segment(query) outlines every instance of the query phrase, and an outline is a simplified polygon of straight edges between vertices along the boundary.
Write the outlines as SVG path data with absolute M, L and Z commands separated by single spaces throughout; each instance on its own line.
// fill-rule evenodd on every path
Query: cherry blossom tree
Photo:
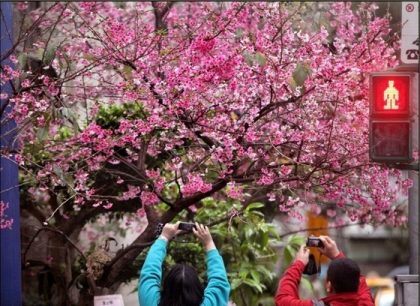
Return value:
M 25 3 L 16 4 L 23 16 L 15 47 L 1 57 L 13 59 L 17 67 L 2 66 L 1 82 L 12 82 L 14 95 L 2 94 L 2 110 L 12 106 L 11 115 L 1 120 L 15 120 L 18 124 L 18 151 L 13 153 L 21 169 L 22 208 L 43 224 L 75 240 L 85 224 L 100 214 L 123 212 L 147 217 L 148 225 L 131 246 L 124 248 L 106 263 L 102 274 L 92 281 L 92 287 L 114 288 L 123 280 L 120 273 L 154 239 L 156 224 L 170 222 L 184 210 L 191 215 L 202 207 L 200 201 L 208 197 L 240 202 L 245 207 L 255 201 L 275 203 L 279 211 L 302 221 L 301 209 L 327 209 L 332 218 L 340 211 L 363 223 L 400 225 L 406 221 L 402 207 L 395 204 L 397 195 L 411 187 L 399 171 L 368 162 L 368 72 L 386 70 L 396 65 L 397 36 L 390 34 L 389 16 L 377 17 L 375 4 L 327 3 L 153 3 L 69 2 L 55 3 L 29 12 Z M 167 207 L 162 212 L 156 209 L 157 204 Z M 67 273 L 66 285 L 71 281 L 71 271 Z

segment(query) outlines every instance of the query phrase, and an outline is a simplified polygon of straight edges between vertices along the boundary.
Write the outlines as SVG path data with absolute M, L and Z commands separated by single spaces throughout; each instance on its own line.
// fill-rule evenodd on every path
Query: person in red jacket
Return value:
M 360 275 L 360 269 L 356 263 L 350 259 L 346 258 L 343 253 L 339 251 L 334 240 L 327 236 L 319 236 L 324 245 L 320 250 L 323 254 L 332 260 L 327 271 L 326 284 L 327 297 L 320 300 L 303 300 L 299 298 L 298 289 L 301 277 L 305 267 L 309 260 L 309 249 L 302 245 L 289 269 L 287 269 L 279 282 L 279 286 L 275 298 L 276 306 L 319 306 L 323 305 L 328 306 L 374 306 L 374 302 L 370 290 L 367 285 L 365 277 Z

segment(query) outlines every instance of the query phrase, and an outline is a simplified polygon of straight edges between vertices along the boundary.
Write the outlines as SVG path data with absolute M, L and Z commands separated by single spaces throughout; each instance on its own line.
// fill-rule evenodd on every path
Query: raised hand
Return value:
M 174 238 L 177 234 L 181 232 L 182 231 L 178 230 L 178 226 L 179 222 L 178 222 L 174 224 L 169 223 L 165 224 L 162 230 L 161 237 L 167 240 L 168 241 Z
M 200 239 L 204 246 L 207 252 L 208 251 L 216 248 L 214 243 L 210 232 L 208 227 L 198 223 L 195 223 L 195 228 L 193 228 L 193 232 L 195 236 L 196 236 Z
M 322 255 L 323 254 L 328 257 L 328 258 L 333 259 L 338 256 L 340 252 L 337 247 L 336 243 L 334 240 L 327 236 L 320 236 L 319 239 L 323 242 L 324 246 L 324 247 L 318 249 L 321 251 Z
M 295 257 L 295 261 L 299 260 L 303 262 L 305 266 L 308 264 L 309 260 L 309 256 L 310 252 L 308 248 L 304 245 L 301 245 L 301 246 L 298 252 L 297 252 Z

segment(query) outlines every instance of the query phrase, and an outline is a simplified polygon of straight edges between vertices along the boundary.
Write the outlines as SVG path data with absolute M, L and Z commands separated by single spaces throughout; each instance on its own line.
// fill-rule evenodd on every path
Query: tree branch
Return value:
M 359 223 L 351 224 L 347 224 L 335 226 L 325 227 L 312 228 L 308 228 L 292 231 L 286 233 L 278 236 L 281 238 L 287 237 L 287 236 L 303 232 L 311 231 L 326 230 L 331 229 L 335 229 L 353 226 L 357 226 L 363 224 L 362 222 L 357 222 Z

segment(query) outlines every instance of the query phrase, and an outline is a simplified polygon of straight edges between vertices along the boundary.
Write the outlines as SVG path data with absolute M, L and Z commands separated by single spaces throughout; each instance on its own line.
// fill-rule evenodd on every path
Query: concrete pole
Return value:
M 410 171 L 409 178 L 413 180 L 413 186 L 409 192 L 409 203 L 408 216 L 409 238 L 409 268 L 410 274 L 418 274 L 418 261 L 419 247 L 418 227 L 419 229 L 418 221 L 419 211 L 418 207 L 419 199 L 419 171 Z
M 419 179 L 420 171 L 409 170 L 409 177 L 413 182 L 413 187 L 409 191 L 409 202 L 408 219 L 410 252 L 409 253 L 409 266 L 410 274 L 418 274 L 419 246 L 419 239 L 418 234 L 419 226 L 418 222 L 419 216 Z M 419 121 L 420 117 L 419 104 L 419 96 L 418 73 L 416 73 L 412 83 L 413 89 L 412 88 L 413 97 L 412 101 L 415 111 L 415 118 L 412 131 L 413 149 L 417 151 L 419 150 L 419 128 L 420 126 Z

